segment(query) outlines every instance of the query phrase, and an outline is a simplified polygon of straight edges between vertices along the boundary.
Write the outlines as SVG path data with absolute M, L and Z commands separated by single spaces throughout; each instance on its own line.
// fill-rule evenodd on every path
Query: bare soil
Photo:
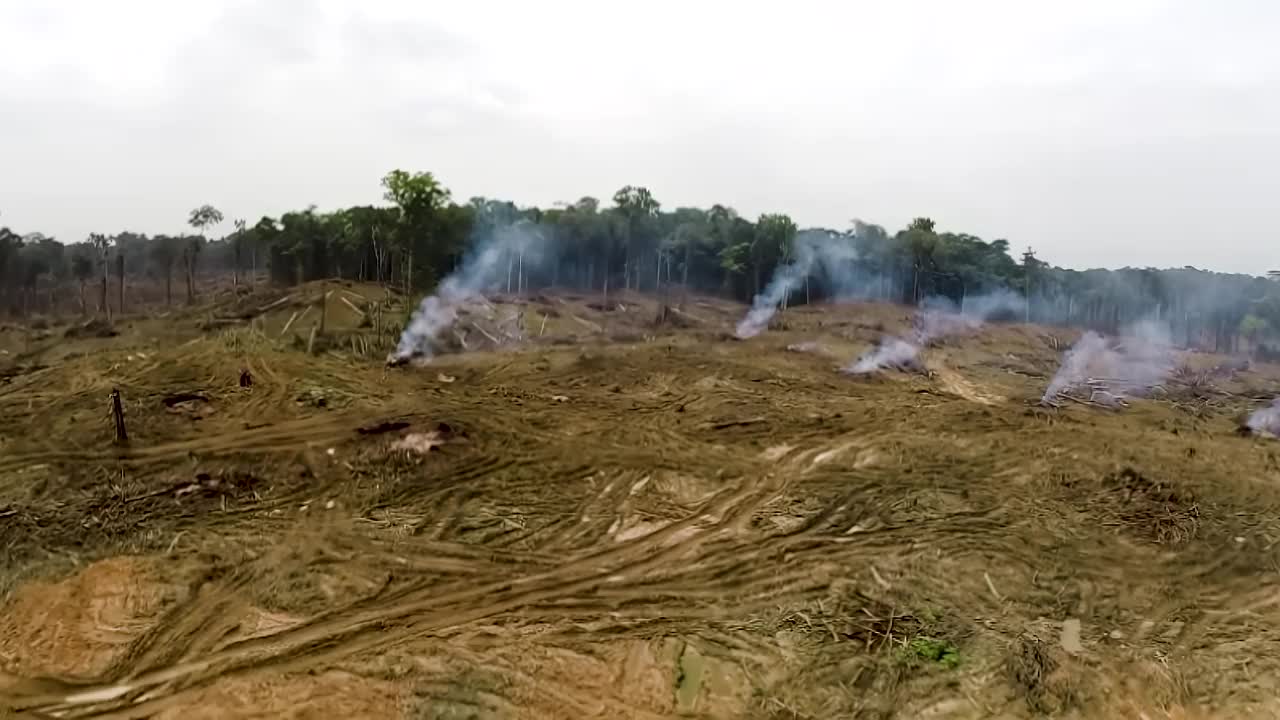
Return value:
M 1280 443 L 1235 434 L 1238 418 L 1276 392 L 1280 368 L 1261 365 L 1209 375 L 1225 358 L 1188 356 L 1183 379 L 1120 410 L 1070 402 L 1057 410 L 1036 404 L 1072 332 L 1003 324 L 926 349 L 921 372 L 849 377 L 838 370 L 887 333 L 909 327 L 908 309 L 870 304 L 790 308 L 761 337 L 737 342 L 729 334 L 743 307 L 694 297 L 677 313 L 635 294 L 498 298 L 463 315 L 454 351 L 421 365 L 390 369 L 382 362 L 406 316 L 403 301 L 377 288 L 333 282 L 284 291 L 242 289 L 163 317 L 124 317 L 107 333 L 65 335 L 70 322 L 0 331 L 0 714 L 74 718 L 673 718 L 1280 718 L 1280 590 L 1276 578 L 1280 517 Z M 130 442 L 115 445 L 106 397 L 120 389 Z

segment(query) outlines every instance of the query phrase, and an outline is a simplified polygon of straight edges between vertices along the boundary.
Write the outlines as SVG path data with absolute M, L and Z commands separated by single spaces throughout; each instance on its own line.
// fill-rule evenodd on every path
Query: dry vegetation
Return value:
M 923 371 L 851 378 L 836 369 L 911 319 L 902 307 L 863 305 L 790 309 L 751 342 L 728 339 L 742 307 L 699 298 L 663 315 L 651 297 L 546 295 L 495 300 L 461 319 L 451 353 L 423 366 L 389 369 L 382 362 L 405 318 L 402 301 L 374 287 L 332 283 L 278 291 L 223 291 L 208 307 L 123 321 L 114 327 L 0 328 L 0 704 L 33 717 L 782 718 L 1280 717 L 1280 644 L 1276 544 L 1280 539 L 1280 443 L 1235 435 L 1237 417 L 1276 389 L 1277 367 L 1220 370 L 1222 358 L 1195 355 L 1162 392 L 1119 411 L 1069 403 L 1056 410 L 1036 405 L 1070 333 L 1004 325 L 927 349 Z M 121 390 L 130 442 L 114 445 L 107 396 Z

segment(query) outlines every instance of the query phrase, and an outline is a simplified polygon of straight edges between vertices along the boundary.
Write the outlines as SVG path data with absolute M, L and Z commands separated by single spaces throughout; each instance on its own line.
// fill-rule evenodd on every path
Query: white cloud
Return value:
M 588 194 L 606 197 L 621 183 L 647 183 L 666 205 L 727 203 L 745 214 L 786 210 L 804 224 L 843 226 L 855 215 L 893 227 L 926 213 L 946 227 L 1033 246 L 1048 260 L 1070 265 L 1189 264 L 1255 272 L 1275 265 L 1256 229 L 1269 226 L 1268 203 L 1280 181 L 1279 49 L 1272 44 L 1280 9 L 1259 0 L 1091 0 L 1053 5 L 1006 0 L 863 2 L 595 2 L 568 0 L 423 3 L 406 0 L 173 3 L 156 0 L 12 0 L 0 5 L 0 208 L 8 224 L 76 240 L 95 230 L 173 231 L 196 203 L 214 202 L 231 216 L 258 216 L 316 203 L 324 207 L 377 200 L 379 175 L 394 166 L 434 170 L 461 198 L 480 193 L 540 205 Z

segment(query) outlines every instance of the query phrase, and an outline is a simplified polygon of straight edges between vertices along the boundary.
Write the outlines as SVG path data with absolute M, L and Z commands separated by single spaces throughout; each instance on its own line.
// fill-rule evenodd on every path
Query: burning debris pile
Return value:
M 1004 291 L 975 298 L 967 302 L 963 309 L 957 308 L 947 299 L 936 299 L 927 301 L 924 308 L 913 317 L 911 332 L 905 336 L 882 339 L 875 348 L 844 369 L 846 373 L 862 375 L 885 369 L 918 372 L 925 369 L 917 357 L 922 349 L 946 337 L 977 331 L 991 318 L 1020 304 L 1023 300 L 1014 294 Z
M 1248 417 L 1242 430 L 1247 430 L 1250 434 L 1275 438 L 1280 437 L 1280 397 L 1276 397 L 1270 406 L 1255 411 Z
M 817 341 L 804 341 L 804 342 L 789 344 L 786 348 L 788 352 L 826 355 L 830 355 L 829 349 Z
M 1129 328 L 1114 342 L 1092 331 L 1086 332 L 1068 352 L 1041 399 L 1043 405 L 1056 406 L 1062 397 L 1113 407 L 1125 406 L 1127 398 L 1144 396 L 1162 387 L 1162 382 L 1174 372 L 1175 358 L 1167 329 L 1154 323 L 1140 323 Z
M 923 370 L 923 366 L 918 357 L 921 347 L 916 343 L 897 337 L 883 338 L 872 351 L 864 355 L 851 365 L 845 368 L 845 372 L 852 374 L 867 374 L 884 369 L 891 369 L 907 372 L 919 372 Z
M 753 337 L 765 330 L 780 306 L 784 306 L 789 296 L 804 285 L 805 280 L 815 271 L 822 270 L 829 272 L 840 264 L 857 258 L 854 249 L 840 238 L 823 231 L 805 231 L 796 236 L 794 243 L 796 257 L 792 262 L 778 267 L 768 285 L 755 297 L 751 308 L 743 319 L 736 326 L 736 338 L 743 339 Z
M 518 256 L 522 266 L 528 266 L 534 258 L 539 257 L 544 244 L 542 235 L 532 226 L 514 225 L 498 229 L 492 238 L 464 261 L 456 271 L 444 279 L 436 293 L 423 299 L 401 336 L 396 351 L 387 358 L 388 366 L 404 365 L 414 358 L 429 359 L 446 347 L 445 332 L 456 325 L 461 317 L 473 313 L 476 307 L 493 309 L 482 296 L 484 291 L 510 272 L 510 258 Z M 503 339 L 518 340 L 523 334 L 517 325 L 511 332 L 511 320 L 519 317 L 518 313 L 494 328 L 498 333 L 487 330 L 474 321 L 467 330 L 474 330 L 489 343 L 501 344 Z M 454 338 L 463 349 L 469 349 L 468 334 L 461 329 L 455 332 Z

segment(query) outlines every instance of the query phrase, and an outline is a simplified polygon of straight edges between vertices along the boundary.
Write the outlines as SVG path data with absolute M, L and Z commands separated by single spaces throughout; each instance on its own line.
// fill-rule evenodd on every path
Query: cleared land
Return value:
M 743 307 L 696 297 L 660 324 L 654 298 L 548 295 L 494 301 L 463 318 L 454 341 L 469 352 L 441 356 L 425 367 L 386 369 L 382 363 L 404 309 L 377 288 L 332 284 L 225 295 L 209 308 L 120 323 L 114 338 L 93 328 L 0 331 L 0 706 L 35 717 L 778 718 L 1280 717 L 1280 585 L 1280 443 L 1235 435 L 1238 417 L 1274 394 L 1280 367 L 1201 374 L 1224 359 L 1198 355 L 1155 396 L 1120 411 L 1068 401 L 1057 411 L 1035 404 L 1073 335 L 1065 330 L 998 325 L 926 350 L 926 372 L 847 377 L 836 369 L 911 318 L 907 309 L 867 304 L 789 309 L 768 333 L 744 343 L 728 336 Z M 121 390 L 130 443 L 115 446 L 107 396 Z M 325 331 L 310 338 L 325 293 Z

